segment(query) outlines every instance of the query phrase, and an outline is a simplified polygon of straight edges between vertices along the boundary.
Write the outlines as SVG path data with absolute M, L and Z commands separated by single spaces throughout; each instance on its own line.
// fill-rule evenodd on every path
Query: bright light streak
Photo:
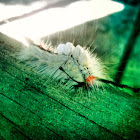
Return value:
M 32 11 L 40 8 L 44 6 L 45 5 L 47 5 L 47 3 L 43 1 L 39 1 L 41 2 L 35 2 L 29 5 L 7 5 L 0 3 L 0 21 L 2 21 L 12 17 L 14 17 L 22 15 L 26 13 L 28 13 Z
M 93 0 L 91 1 L 81 1 L 75 2 L 66 7 L 62 8 L 54 8 L 46 10 L 32 16 L 19 20 L 9 23 L 5 24 L 1 26 L 0 31 L 1 32 L 5 34 L 22 42 L 24 41 L 24 36 L 31 38 L 33 40 L 35 40 L 42 37 L 56 32 L 59 31 L 65 30 L 74 26 L 79 25 L 88 21 L 101 18 L 110 14 L 116 12 L 120 11 L 124 9 L 124 5 L 123 5 L 119 3 L 108 0 Z

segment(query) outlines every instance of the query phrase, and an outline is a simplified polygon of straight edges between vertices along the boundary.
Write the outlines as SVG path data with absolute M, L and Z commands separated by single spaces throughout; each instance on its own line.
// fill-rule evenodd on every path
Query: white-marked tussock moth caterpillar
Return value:
M 21 62 L 25 62 L 26 65 L 31 67 L 36 70 L 40 74 L 55 80 L 62 84 L 69 89 L 78 89 L 79 87 L 87 90 L 92 88 L 97 90 L 100 86 L 104 90 L 104 86 L 109 84 L 114 85 L 118 87 L 131 89 L 132 90 L 136 90 L 126 85 L 117 84 L 117 83 L 112 81 L 107 75 L 106 70 L 106 66 L 103 65 L 101 61 L 96 55 L 96 54 L 92 53 L 86 48 L 79 45 L 74 46 L 72 43 L 68 42 L 65 44 L 59 44 L 58 46 L 54 47 L 49 43 L 44 43 L 44 41 L 40 41 L 39 44 L 36 44 L 32 42 L 32 41 L 28 39 L 28 42 L 30 42 L 28 47 L 21 48 L 21 50 L 17 53 L 17 57 Z
M 49 43 L 45 43 L 42 41 L 37 45 L 32 42 L 27 48 L 22 48 L 18 55 L 17 55 L 19 60 L 26 63 L 26 65 L 30 65 L 31 67 L 35 69 L 41 74 L 52 77 L 52 78 L 57 80 L 65 84 L 67 84 L 71 86 L 83 86 L 87 88 L 102 86 L 102 82 L 98 80 L 101 79 L 105 79 L 105 71 L 104 67 L 96 56 L 96 55 L 90 53 L 88 49 L 84 48 L 79 45 L 75 46 L 72 43 L 68 42 L 65 44 L 59 44 L 57 47 L 53 48 Z

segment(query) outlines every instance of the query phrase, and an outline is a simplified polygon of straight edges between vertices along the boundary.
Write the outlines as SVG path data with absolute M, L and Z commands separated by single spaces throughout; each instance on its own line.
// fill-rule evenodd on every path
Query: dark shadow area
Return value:
M 121 2 L 125 4 L 129 4 L 135 6 L 138 4 L 140 4 L 140 1 L 138 0 L 112 0 L 114 1 Z
M 117 83 L 120 83 L 122 79 L 122 77 L 124 73 L 125 68 L 129 60 L 129 57 L 131 53 L 133 50 L 133 48 L 135 44 L 137 38 L 140 33 L 140 21 L 139 23 L 140 15 L 140 8 L 138 14 L 138 15 L 134 24 L 133 29 L 131 33 L 128 41 L 125 47 L 124 53 L 119 66 L 117 71 L 118 71 L 116 75 L 115 80 Z

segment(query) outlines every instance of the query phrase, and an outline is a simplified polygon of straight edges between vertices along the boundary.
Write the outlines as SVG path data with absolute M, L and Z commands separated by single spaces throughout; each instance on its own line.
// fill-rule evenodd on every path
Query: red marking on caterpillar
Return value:
M 97 79 L 93 76 L 89 76 L 86 78 L 86 82 L 89 84 L 94 84 L 94 81 Z
M 50 51 L 50 49 L 48 48 L 46 48 L 46 51 Z

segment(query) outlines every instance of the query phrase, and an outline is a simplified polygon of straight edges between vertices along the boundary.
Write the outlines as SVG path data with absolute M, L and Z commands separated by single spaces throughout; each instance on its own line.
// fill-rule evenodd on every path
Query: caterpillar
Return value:
M 22 49 L 18 52 L 17 57 L 20 61 L 25 63 L 27 65 L 37 70 L 38 73 L 48 76 L 54 79 L 59 81 L 64 84 L 69 85 L 68 87 L 72 87 L 76 88 L 79 87 L 83 87 L 87 89 L 90 88 L 95 87 L 99 87 L 104 83 L 99 80 L 100 79 L 105 79 L 105 68 L 95 54 L 91 54 L 89 50 L 86 48 L 79 45 L 74 46 L 72 43 L 68 42 L 65 44 L 60 44 L 56 47 L 51 47 L 53 46 L 49 43 L 44 43 L 44 41 L 40 41 L 40 44 L 36 44 L 31 41 L 31 40 L 27 38 L 28 42 L 30 42 L 29 46 L 25 48 L 20 48 Z
M 55 79 L 56 80 L 65 86 L 66 88 L 71 89 L 76 89 L 81 88 L 85 90 L 96 89 L 104 87 L 109 84 L 111 84 L 111 87 L 115 85 L 116 86 L 122 88 L 131 89 L 129 90 L 135 91 L 135 90 L 139 92 L 139 88 L 132 88 L 126 85 L 119 84 L 115 82 L 108 76 L 106 71 L 106 67 L 102 62 L 97 56 L 96 54 L 90 52 L 88 48 L 78 45 L 74 46 L 74 44 L 70 42 L 68 42 L 65 44 L 60 43 L 58 46 L 54 47 L 50 43 L 46 43 L 42 40 L 38 43 L 37 44 L 32 41 L 28 38 L 26 38 L 30 46 L 26 47 L 22 47 L 18 53 L 16 55 L 20 62 L 24 62 L 25 65 L 31 67 L 37 71 L 38 73 L 51 79 Z

